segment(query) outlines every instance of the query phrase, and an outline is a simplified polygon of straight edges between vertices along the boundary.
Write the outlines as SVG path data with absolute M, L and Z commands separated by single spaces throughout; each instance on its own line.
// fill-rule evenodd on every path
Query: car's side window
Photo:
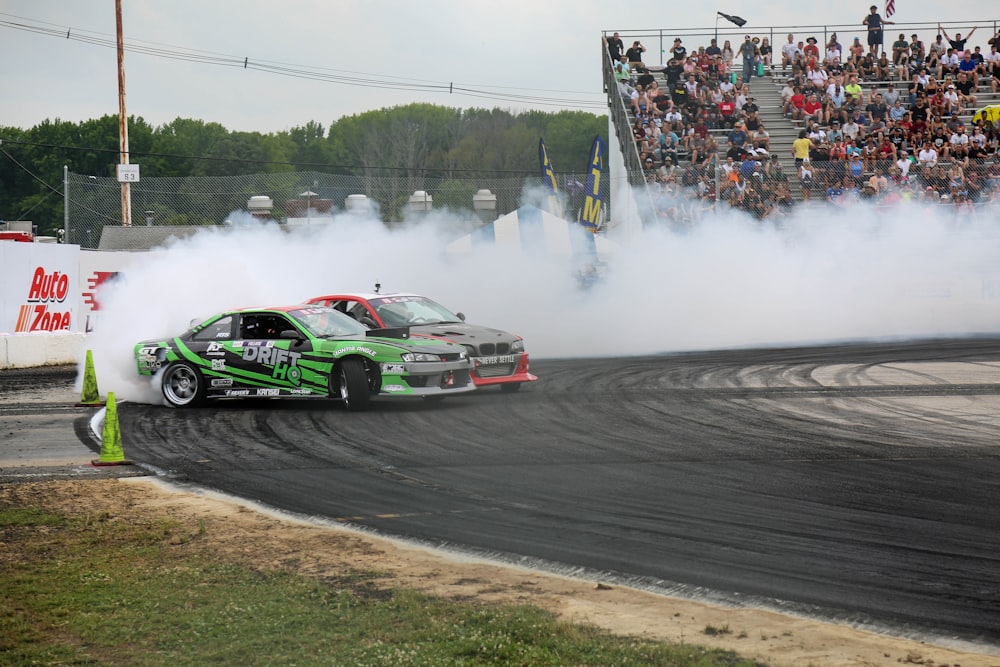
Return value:
M 295 328 L 283 316 L 272 314 L 247 314 L 242 317 L 240 331 L 241 339 L 273 340 L 280 339 L 282 331 Z
M 366 306 L 360 302 L 354 302 L 346 313 L 368 328 L 378 328 L 378 324 L 374 316 Z
M 232 335 L 233 316 L 226 316 L 219 319 L 192 335 L 192 340 L 211 340 L 230 339 Z

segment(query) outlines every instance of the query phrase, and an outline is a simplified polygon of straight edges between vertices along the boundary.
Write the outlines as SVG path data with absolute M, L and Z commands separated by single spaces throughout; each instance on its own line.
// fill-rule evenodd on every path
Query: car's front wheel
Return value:
M 183 361 L 171 364 L 164 372 L 162 383 L 162 393 L 167 403 L 172 407 L 193 407 L 203 402 L 205 395 L 205 385 L 203 377 L 198 369 L 192 364 Z
M 334 376 L 336 384 L 336 390 L 348 411 L 359 411 L 367 409 L 371 396 L 367 374 L 364 367 L 364 363 L 359 359 L 349 359 L 342 360 L 336 369 Z

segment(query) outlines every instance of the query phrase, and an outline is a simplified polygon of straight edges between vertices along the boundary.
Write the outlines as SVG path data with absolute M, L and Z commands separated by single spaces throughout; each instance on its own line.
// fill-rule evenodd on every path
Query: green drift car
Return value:
M 139 374 L 149 376 L 162 372 L 162 393 L 167 403 L 173 407 L 194 406 L 209 398 L 255 397 L 340 398 L 349 410 L 365 410 L 372 396 L 379 394 L 435 399 L 476 389 L 471 380 L 471 363 L 466 350 L 459 345 L 422 338 L 410 339 L 408 328 L 369 330 L 349 316 L 329 308 L 311 305 L 239 310 L 216 314 L 171 340 L 139 342 L 134 349 Z

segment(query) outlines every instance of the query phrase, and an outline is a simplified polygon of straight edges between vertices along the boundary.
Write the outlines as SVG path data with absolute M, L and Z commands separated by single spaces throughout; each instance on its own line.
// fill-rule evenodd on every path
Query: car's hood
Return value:
M 467 342 L 477 344 L 488 342 L 498 343 L 503 342 L 512 342 L 518 338 L 514 335 L 508 332 L 488 327 L 473 324 L 458 322 L 460 323 L 452 323 L 417 325 L 411 325 L 411 332 L 415 335 L 425 336 L 458 342 Z
M 465 352 L 464 348 L 451 344 L 445 340 L 437 340 L 414 336 L 406 340 L 394 337 L 369 336 L 366 340 L 370 341 L 375 340 L 384 345 L 390 345 L 411 352 L 428 352 L 444 354 L 452 353 Z M 359 341 L 357 343 L 362 346 L 365 341 Z

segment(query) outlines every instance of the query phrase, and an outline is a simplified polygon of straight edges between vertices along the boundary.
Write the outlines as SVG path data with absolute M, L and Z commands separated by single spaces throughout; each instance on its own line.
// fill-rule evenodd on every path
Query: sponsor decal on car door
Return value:
M 275 315 L 257 316 L 258 322 L 249 322 L 249 316 L 244 316 L 244 325 L 240 331 L 250 336 L 238 342 L 240 346 L 240 365 L 255 382 L 266 386 L 257 388 L 252 395 L 265 396 L 278 395 L 278 389 L 297 389 L 302 381 L 301 369 L 298 364 L 304 353 L 311 351 L 312 347 L 308 342 L 279 338 L 282 331 L 295 330 L 294 326 L 282 317 Z

